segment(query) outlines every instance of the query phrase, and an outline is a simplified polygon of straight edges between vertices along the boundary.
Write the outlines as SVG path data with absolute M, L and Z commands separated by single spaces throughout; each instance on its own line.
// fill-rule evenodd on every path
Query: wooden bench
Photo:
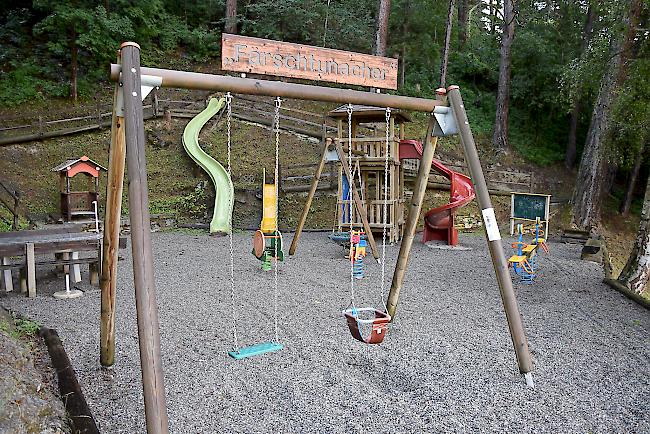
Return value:
M 21 289 L 28 292 L 29 297 L 36 297 L 36 285 L 35 270 L 37 265 L 62 265 L 67 273 L 72 266 L 73 282 L 79 282 L 81 277 L 79 264 L 88 263 L 91 277 L 91 283 L 98 284 L 101 264 L 101 255 L 102 235 L 94 232 L 80 232 L 80 226 L 76 225 L 46 229 L 0 233 L 0 252 L 2 276 L 6 291 L 13 291 L 13 285 L 11 269 L 21 269 Z M 92 251 L 97 252 L 96 256 L 89 258 L 79 258 L 79 251 Z M 36 256 L 45 254 L 54 254 L 59 256 L 53 260 L 49 259 L 36 260 Z M 15 256 L 24 257 L 23 261 L 14 264 L 10 258 Z

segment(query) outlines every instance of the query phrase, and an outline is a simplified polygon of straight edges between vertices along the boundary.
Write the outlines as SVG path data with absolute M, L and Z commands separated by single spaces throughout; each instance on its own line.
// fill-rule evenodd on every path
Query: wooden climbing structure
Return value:
M 352 154 L 352 163 L 350 168 L 361 197 L 361 201 L 366 210 L 369 226 L 373 232 L 381 233 L 384 225 L 383 210 L 387 200 L 387 240 L 391 243 L 398 241 L 401 237 L 404 221 L 404 176 L 400 169 L 399 142 L 405 137 L 404 124 L 411 121 L 406 113 L 393 109 L 387 123 L 385 108 L 360 105 L 352 105 L 351 121 L 349 125 L 351 132 Z M 337 205 L 337 224 L 339 233 L 349 226 L 350 206 L 353 206 L 353 226 L 362 227 L 361 217 L 353 204 L 348 180 L 339 161 Z M 333 139 L 335 146 L 341 146 L 345 154 L 348 154 L 348 105 L 343 105 L 327 114 L 337 121 L 337 137 Z M 384 197 L 385 152 L 389 153 L 388 166 L 388 187 L 386 197 Z

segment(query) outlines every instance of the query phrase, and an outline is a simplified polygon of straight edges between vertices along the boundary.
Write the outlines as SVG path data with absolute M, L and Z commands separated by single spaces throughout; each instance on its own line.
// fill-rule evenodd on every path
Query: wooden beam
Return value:
M 3 269 L 2 271 L 4 286 L 6 292 L 10 292 L 13 291 L 13 282 L 11 269 Z M 10 258 L 6 257 L 2 257 L 2 265 L 9 265 L 10 263 Z
M 190 89 L 198 89 L 212 91 L 227 91 L 234 93 L 279 97 L 328 102 L 358 104 L 424 112 L 431 112 L 440 103 L 434 100 L 404 96 L 336 88 L 275 81 L 198 73 L 155 68 L 142 67 L 140 73 L 152 76 L 162 77 L 161 87 L 168 87 Z M 110 71 L 110 79 L 114 81 L 118 80 L 122 71 L 122 66 L 112 63 Z
M 448 95 L 463 147 L 471 179 L 475 189 L 477 202 L 482 213 L 487 242 L 499 287 L 502 300 L 510 332 L 520 371 L 524 375 L 529 386 L 532 386 L 532 359 L 530 354 L 522 320 L 512 282 L 507 260 L 505 256 L 498 227 L 494 215 L 494 211 L 472 133 L 458 86 L 449 86 Z
M 432 132 L 436 122 L 435 117 L 431 115 L 424 142 L 423 152 L 418 173 L 415 184 L 408 216 L 405 225 L 397 261 L 393 275 L 391 286 L 387 301 L 386 309 L 392 319 L 394 319 L 398 303 L 400 293 L 408 264 L 410 254 L 425 194 L 431 165 L 437 142 L 437 137 L 432 137 Z M 444 98 L 444 93 L 439 93 L 439 98 Z M 437 92 L 442 92 L 439 88 Z
M 327 151 L 331 143 L 331 138 L 325 139 L 321 154 L 321 158 L 312 181 L 308 195 L 298 224 L 289 250 L 289 255 L 294 255 L 298 245 L 299 239 L 305 224 L 311 205 L 314 195 L 315 195 L 326 160 Z
M 153 265 L 153 255 L 151 241 L 148 191 L 146 171 L 145 143 L 141 91 L 140 49 L 137 44 L 126 42 L 121 45 L 121 59 L 126 73 L 122 75 L 124 97 L 125 131 L 127 154 L 126 158 L 129 178 L 128 190 L 136 305 L 141 367 L 147 430 L 149 434 L 167 434 L 169 430 L 167 413 L 163 371 L 160 350 L 160 338 Z
M 642 295 L 637 293 L 633 291 L 620 281 L 616 279 L 606 278 L 602 281 L 625 296 L 639 304 L 647 309 L 650 309 L 650 300 L 646 299 Z
M 111 143 L 109 151 L 109 162 L 106 189 L 106 202 L 103 239 L 102 274 L 100 282 L 101 294 L 100 342 L 100 363 L 104 366 L 112 366 L 115 361 L 115 316 L 118 256 L 122 199 L 126 152 L 124 118 L 116 115 L 116 104 L 119 88 L 117 84 L 114 91 L 114 106 L 111 130 Z
M 36 289 L 35 266 L 35 260 L 34 243 L 26 243 L 25 248 L 25 261 L 27 278 L 26 279 L 27 283 L 28 297 L 32 298 L 36 297 Z

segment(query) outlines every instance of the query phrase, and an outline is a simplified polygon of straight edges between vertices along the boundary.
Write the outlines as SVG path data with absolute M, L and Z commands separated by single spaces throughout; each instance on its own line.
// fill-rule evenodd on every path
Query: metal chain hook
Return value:
M 352 116 L 353 108 L 352 104 L 348 104 L 346 110 L 348 117 L 348 155 L 347 160 L 348 168 L 350 172 L 350 177 L 353 179 L 348 179 L 348 212 L 350 237 L 353 229 L 353 206 L 352 193 L 355 186 L 354 182 L 354 177 L 351 172 L 352 158 Z M 352 307 L 355 309 L 354 301 L 355 297 L 354 290 L 354 267 L 353 258 L 350 258 L 350 278 L 351 300 Z
M 279 134 L 280 128 L 279 124 L 280 118 L 280 110 L 282 102 L 281 98 L 277 97 L 275 101 L 275 117 L 274 121 L 275 125 L 275 166 L 274 170 L 275 174 L 275 183 L 276 207 L 275 211 L 276 221 L 276 225 L 275 229 L 279 236 L 277 221 L 278 223 L 279 189 Z M 278 317 L 278 251 L 279 239 L 276 239 L 274 247 L 274 326 L 275 342 L 279 344 Z
M 230 278 L 231 300 L 234 346 L 234 350 L 238 349 L 238 341 L 236 321 L 235 287 L 234 274 L 234 259 L 233 236 L 232 226 L 229 235 L 230 270 Z M 227 169 L 228 175 L 232 180 L 231 149 L 231 131 L 232 109 L 232 96 L 229 91 L 225 96 L 226 104 L 227 136 Z M 232 203 L 229 205 L 232 210 Z
M 383 216 L 382 243 L 381 266 L 381 278 L 380 287 L 382 308 L 386 311 L 385 295 L 385 276 L 386 272 L 385 267 L 387 226 L 388 220 L 388 183 L 389 161 L 389 156 L 390 148 L 389 144 L 390 136 L 390 127 L 391 111 L 390 107 L 387 107 L 385 117 L 386 121 L 385 136 L 385 143 L 384 174 L 383 204 L 382 208 Z

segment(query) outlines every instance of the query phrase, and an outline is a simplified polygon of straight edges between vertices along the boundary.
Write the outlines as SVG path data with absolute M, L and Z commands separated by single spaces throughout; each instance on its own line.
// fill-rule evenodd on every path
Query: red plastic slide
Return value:
M 468 204 L 475 196 L 474 189 L 472 184 L 470 178 L 462 174 L 451 170 L 435 159 L 432 162 L 432 168 L 450 180 L 450 202 L 442 206 L 429 210 L 424 217 L 424 223 L 423 242 L 434 240 L 445 240 L 451 246 L 458 244 L 458 233 L 454 226 L 455 213 L 457 209 Z M 422 144 L 416 140 L 400 140 L 399 156 L 401 160 L 408 159 L 421 159 L 423 150 Z

